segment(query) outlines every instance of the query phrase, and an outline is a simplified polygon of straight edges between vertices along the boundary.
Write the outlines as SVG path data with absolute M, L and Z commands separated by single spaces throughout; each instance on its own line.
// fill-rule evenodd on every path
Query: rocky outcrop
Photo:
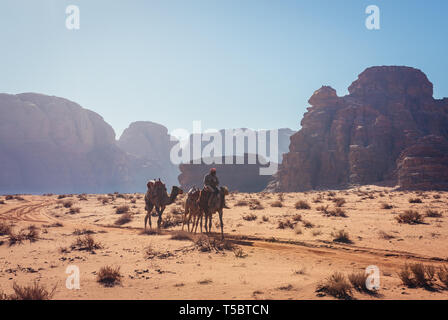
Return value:
M 179 176 L 179 181 L 183 190 L 188 190 L 194 186 L 202 188 L 204 176 L 208 173 L 212 167 L 217 168 L 217 174 L 221 186 L 227 186 L 231 191 L 248 192 L 258 192 L 263 190 L 267 185 L 272 176 L 264 175 L 260 175 L 260 168 L 267 166 L 263 158 L 258 158 L 253 165 L 249 158 L 256 156 L 246 154 L 243 156 L 231 156 L 216 158 L 207 158 L 201 159 L 201 163 L 192 163 L 182 164 L 179 166 L 181 173 Z
M 389 182 L 393 184 L 398 183 L 407 188 L 427 187 L 444 187 L 444 177 L 436 178 L 433 170 L 444 168 L 444 148 L 438 149 L 448 137 L 448 99 L 437 100 L 433 98 L 433 86 L 422 71 L 410 67 L 384 66 L 367 68 L 349 88 L 349 94 L 343 97 L 338 97 L 334 89 L 326 86 L 316 91 L 309 100 L 311 106 L 303 117 L 301 130 L 292 136 L 289 153 L 285 154 L 278 173 L 270 185 L 270 189 L 285 191 L 299 191 L 328 188 L 341 188 L 354 185 Z M 425 137 L 430 135 L 438 136 L 440 140 L 438 144 L 432 144 L 432 149 L 422 149 L 422 141 L 434 140 Z M 432 154 L 438 150 L 438 155 L 430 162 L 424 154 Z M 411 162 L 409 154 L 417 154 Z M 414 173 L 422 172 L 419 179 Z
M 54 97 L 31 93 L 14 95 L 0 94 L 0 193 L 79 193 L 83 192 L 98 193 L 117 191 L 126 192 L 144 191 L 148 179 L 158 176 L 162 170 L 155 159 L 148 160 L 126 152 L 117 146 L 114 130 L 97 114 L 63 98 Z M 157 145 L 153 147 L 152 152 L 159 154 Z
M 145 164 L 145 167 L 152 167 L 154 172 L 150 179 L 161 178 L 170 187 L 178 184 L 177 178 L 180 172 L 178 166 L 173 164 L 170 158 L 170 154 L 171 148 L 179 142 L 172 138 L 168 133 L 168 129 L 160 124 L 147 121 L 139 121 L 131 124 L 123 133 L 117 143 L 118 146 L 129 154 L 136 157 Z M 144 185 L 148 177 L 140 176 Z M 139 180 L 139 175 L 134 178 Z
M 448 141 L 440 136 L 429 135 L 420 139 L 413 145 L 405 149 L 401 154 L 397 162 L 398 168 L 398 181 L 401 189 L 427 190 L 448 190 Z

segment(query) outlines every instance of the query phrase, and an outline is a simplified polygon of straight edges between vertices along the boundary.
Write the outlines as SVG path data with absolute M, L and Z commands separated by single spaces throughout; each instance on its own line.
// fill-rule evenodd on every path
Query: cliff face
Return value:
M 444 149 L 440 149 L 438 155 L 431 161 L 423 160 L 425 154 L 434 154 L 429 150 L 419 152 L 420 164 L 406 160 L 406 155 L 415 151 L 412 147 L 421 139 L 432 134 L 441 146 L 448 137 L 448 99 L 438 100 L 433 98 L 433 85 L 420 70 L 407 67 L 373 67 L 365 70 L 349 88 L 349 95 L 339 98 L 333 88 L 325 87 L 317 90 L 309 100 L 311 106 L 305 114 L 301 123 L 302 129 L 291 137 L 290 150 L 284 157 L 278 173 L 269 188 L 284 191 L 299 191 L 324 188 L 338 188 L 355 185 L 386 182 L 399 183 L 402 188 L 413 188 L 418 186 L 428 188 L 439 188 L 445 185 L 446 177 L 436 175 L 431 173 L 435 168 L 447 170 Z M 427 174 L 408 176 L 425 168 Z M 433 143 L 433 151 L 438 149 Z
M 154 168 L 148 174 L 152 175 L 150 177 L 138 175 L 134 178 L 145 185 L 148 179 L 161 178 L 169 186 L 178 185 L 177 177 L 180 172 L 178 166 L 171 163 L 170 156 L 171 149 L 178 141 L 172 141 L 167 128 L 159 124 L 147 121 L 139 121 L 131 124 L 123 133 L 117 143 L 120 148 L 129 154 L 137 158 L 144 163 L 146 168 Z
M 0 193 L 80 193 L 85 192 L 98 193 L 118 191 L 125 192 L 145 191 L 147 179 L 158 177 L 168 180 L 170 174 L 172 179 L 168 183 L 176 183 L 178 171 L 174 166 L 167 166 L 166 160 L 170 146 L 166 128 L 155 124 L 137 123 L 132 125 L 127 129 L 118 143 L 116 142 L 114 130 L 97 114 L 65 99 L 37 94 L 29 93 L 16 95 L 0 94 Z
M 75 192 L 82 189 L 86 192 L 102 192 L 106 186 L 112 188 L 117 187 L 126 181 L 127 171 L 125 154 L 116 147 L 114 131 L 99 115 L 65 99 L 36 94 L 27 93 L 15 95 L 0 94 L 0 192 Z

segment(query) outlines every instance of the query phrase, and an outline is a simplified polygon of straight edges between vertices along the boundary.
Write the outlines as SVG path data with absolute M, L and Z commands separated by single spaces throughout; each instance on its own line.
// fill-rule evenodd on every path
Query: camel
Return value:
M 219 188 L 219 193 L 215 197 L 214 201 L 209 205 L 208 196 L 209 191 L 203 190 L 201 191 L 199 201 L 199 206 L 201 211 L 205 216 L 205 228 L 207 233 L 211 232 L 212 221 L 212 217 L 213 213 L 218 212 L 220 221 L 221 228 L 221 232 L 222 240 L 224 240 L 223 225 L 223 209 L 225 205 L 225 196 L 229 194 L 227 187 L 224 186 Z M 208 222 L 208 229 L 207 226 L 207 220 Z
M 187 198 L 185 204 L 185 208 L 182 227 L 182 231 L 186 222 L 187 224 L 188 232 L 190 232 L 190 221 L 193 216 L 192 232 L 194 229 L 194 233 L 196 233 L 198 227 L 199 219 L 201 222 L 201 233 L 202 231 L 202 212 L 200 209 L 198 201 L 200 194 L 200 190 L 194 186 L 193 188 L 189 190 L 187 194 Z
M 178 195 L 183 193 L 182 189 L 176 186 L 173 186 L 170 195 L 168 195 L 165 185 L 160 180 L 156 181 L 149 181 L 147 185 L 148 189 L 145 195 L 145 201 L 146 205 L 145 208 L 147 212 L 145 219 L 145 231 L 148 220 L 150 228 L 152 228 L 151 219 L 151 213 L 154 206 L 158 216 L 158 228 L 159 230 L 162 220 L 162 215 L 167 205 L 174 203 Z

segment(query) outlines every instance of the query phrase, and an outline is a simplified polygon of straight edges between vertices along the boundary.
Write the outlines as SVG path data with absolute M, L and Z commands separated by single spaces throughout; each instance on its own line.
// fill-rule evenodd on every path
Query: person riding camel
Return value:
M 209 173 L 204 178 L 204 189 L 205 189 L 210 192 L 210 195 L 208 201 L 209 206 L 217 195 L 219 194 L 219 188 L 218 190 L 219 181 L 216 175 L 216 169 L 212 168 Z

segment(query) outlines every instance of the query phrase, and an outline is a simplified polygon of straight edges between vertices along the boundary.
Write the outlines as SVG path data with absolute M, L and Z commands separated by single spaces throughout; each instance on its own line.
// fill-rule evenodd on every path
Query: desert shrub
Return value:
M 425 216 L 427 217 L 434 218 L 438 218 L 442 217 L 442 213 L 439 212 L 439 211 L 431 209 L 427 209 L 429 210 L 426 210 Z
M 269 221 L 269 217 L 265 215 L 263 215 L 262 220 L 264 222 L 268 222 Z
M 6 223 L 7 222 L 1 221 L 0 222 L 0 236 L 4 235 L 8 235 L 10 234 L 12 229 L 11 225 Z
M 114 223 L 116 225 L 123 225 L 132 221 L 132 215 L 129 213 L 125 213 L 117 219 Z
M 302 220 L 302 216 L 299 214 L 295 214 L 292 218 L 293 221 L 298 222 Z
M 432 196 L 434 197 L 432 198 L 436 199 L 440 199 L 442 197 L 438 194 L 436 194 Z
M 283 207 L 283 203 L 280 201 L 275 201 L 271 203 L 271 206 L 274 207 Z
M 194 238 L 192 234 L 188 232 L 184 231 L 174 231 L 171 235 L 170 239 L 175 240 L 194 240 Z
M 314 226 L 314 224 L 307 220 L 303 220 L 302 222 L 304 227 L 307 228 L 313 228 Z
M 294 229 L 295 225 L 295 224 L 288 219 L 284 220 L 282 220 L 278 222 L 278 227 L 276 228 L 280 229 L 284 229 L 287 228 Z
M 386 203 L 382 203 L 381 208 L 387 210 L 389 210 L 393 208 L 393 205 Z
M 351 299 L 351 295 L 352 293 L 350 285 L 343 274 L 338 272 L 335 272 L 330 276 L 322 283 L 318 284 L 317 289 L 316 287 L 316 292 L 322 292 L 330 295 L 335 297 L 339 299 Z
M 412 264 L 405 264 L 398 274 L 404 285 L 411 287 L 430 287 L 435 276 L 436 270 L 433 265 L 425 265 L 421 263 L 414 263 Z
M 366 285 L 366 281 L 368 276 L 364 271 L 359 271 L 361 272 L 355 272 L 348 275 L 348 279 L 352 285 L 354 289 L 360 292 L 364 292 L 371 293 L 375 291 L 373 291 L 368 289 Z
M 388 240 L 395 238 L 396 237 L 383 231 L 379 231 L 379 237 L 383 239 Z
M 306 210 L 311 209 L 311 206 L 308 204 L 309 203 L 303 200 L 300 200 L 295 203 L 295 208 L 297 209 L 301 209 Z
M 247 257 L 247 255 L 243 250 L 243 249 L 239 247 L 235 247 L 233 250 L 233 252 L 236 258 L 243 258 Z
M 440 266 L 437 272 L 438 279 L 448 288 L 448 268 L 445 264 L 445 266 Z
M 245 206 L 249 205 L 249 202 L 246 200 L 240 200 L 236 202 L 235 206 Z
M 340 230 L 335 233 L 330 234 L 332 235 L 334 239 L 332 240 L 335 242 L 345 243 L 349 244 L 353 243 L 350 238 L 348 232 L 344 230 Z
M 6 195 L 5 198 L 5 200 L 13 200 L 14 198 L 14 196 L 12 195 Z
M 80 213 L 81 209 L 82 208 L 76 207 L 71 207 L 68 212 L 69 214 L 73 214 Z
M 3 205 L 5 204 L 5 201 L 4 200 L 0 200 L 0 204 Z
M 247 214 L 242 217 L 242 218 L 247 221 L 255 221 L 257 218 L 258 217 L 254 214 Z
M 74 203 L 70 200 L 67 200 L 62 203 L 65 208 L 71 208 L 73 204 Z
M 78 229 L 76 228 L 73 233 L 73 235 L 78 235 L 76 236 L 85 235 L 94 234 L 96 233 L 92 230 L 88 229 L 83 228 L 85 229 Z
M 347 201 L 343 198 L 334 198 L 333 201 L 337 207 L 342 207 L 346 202 Z
M 177 215 L 167 214 L 166 216 L 162 218 L 161 227 L 164 228 L 168 228 L 177 226 L 182 225 L 183 221 L 183 217 L 181 215 Z
M 120 271 L 120 267 L 119 267 L 103 266 L 105 267 L 101 267 L 97 275 L 97 281 L 107 287 L 112 287 L 116 285 L 121 283 L 122 276 Z
M 318 207 L 317 206 L 316 210 L 323 213 L 324 214 L 328 215 L 328 207 L 329 207 L 328 205 L 324 206 L 323 205 Z
M 327 193 L 328 197 L 332 197 L 336 196 L 336 193 L 334 191 L 330 191 Z
M 89 234 L 82 236 L 78 236 L 74 243 L 72 244 L 71 248 L 73 249 L 80 250 L 84 250 L 92 252 L 97 249 L 101 249 L 103 248 L 102 244 L 101 244 L 95 240 L 91 234 Z
M 79 196 L 78 194 L 78 199 L 81 201 L 87 201 L 88 199 L 86 194 L 80 194 Z
M 127 205 L 121 205 L 123 206 L 118 206 L 116 209 L 116 214 L 123 214 L 128 212 L 129 210 L 129 206 Z
M 252 199 L 249 206 L 250 210 L 263 210 L 264 208 L 264 207 L 259 200 L 255 199 Z
M 400 215 L 396 217 L 396 219 L 399 223 L 414 224 L 420 224 L 424 222 L 423 220 L 423 216 L 421 214 L 414 210 L 407 210 L 403 213 L 399 214 Z
M 36 280 L 32 285 L 21 286 L 16 283 L 13 283 L 13 287 L 14 293 L 7 298 L 10 300 L 51 300 L 54 295 L 56 290 L 56 286 L 51 290 L 47 290 L 44 286 L 40 285 Z
M 210 238 L 205 235 L 201 235 L 194 240 L 195 248 L 202 252 L 209 252 L 213 250 L 217 252 L 225 250 L 232 250 L 234 249 L 234 245 L 230 242 L 225 240 L 221 241 L 214 238 Z
M 213 282 L 211 279 L 206 279 L 198 281 L 198 284 L 205 285 L 209 284 Z
M 409 201 L 409 203 L 422 203 L 422 200 L 419 198 L 410 198 Z
M 333 210 L 328 210 L 327 213 L 328 215 L 336 217 L 347 217 L 347 216 L 344 210 L 338 207 Z
M 17 232 L 11 231 L 10 232 L 8 235 L 8 239 L 10 247 L 11 246 L 17 244 L 21 244 L 26 238 L 26 236 L 22 229 L 21 231 Z

